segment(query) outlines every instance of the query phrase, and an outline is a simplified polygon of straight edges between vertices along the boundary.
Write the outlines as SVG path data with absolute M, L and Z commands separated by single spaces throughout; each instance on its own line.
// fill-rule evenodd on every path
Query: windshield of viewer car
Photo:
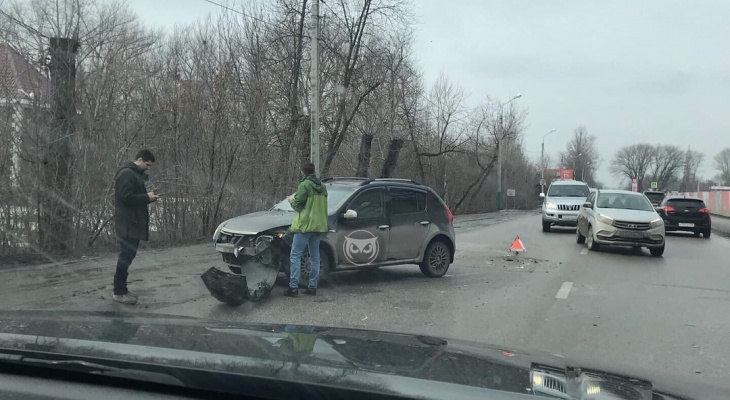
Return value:
M 601 193 L 598 198 L 597 203 L 597 207 L 602 208 L 622 209 L 648 211 L 654 211 L 653 205 L 640 195 L 621 193 Z
M 559 197 L 587 197 L 589 194 L 589 188 L 585 185 L 552 185 L 549 190 L 548 196 Z
M 331 185 L 327 187 L 328 195 L 328 213 L 331 214 L 335 212 L 342 204 L 344 200 L 348 198 L 355 190 L 351 188 L 337 187 Z M 273 207 L 272 210 L 294 211 L 291 206 L 288 200 L 284 199 Z

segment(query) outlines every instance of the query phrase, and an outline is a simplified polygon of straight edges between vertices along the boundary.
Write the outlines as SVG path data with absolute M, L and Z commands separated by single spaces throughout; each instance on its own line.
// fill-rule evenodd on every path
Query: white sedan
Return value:
M 653 256 L 661 256 L 665 248 L 665 231 L 664 222 L 648 199 L 643 194 L 629 191 L 617 190 L 597 190 L 590 194 L 578 212 L 578 223 L 576 231 L 576 241 L 580 244 L 585 243 L 589 250 L 596 251 L 602 246 L 628 246 L 638 248 L 644 247 L 648 248 Z

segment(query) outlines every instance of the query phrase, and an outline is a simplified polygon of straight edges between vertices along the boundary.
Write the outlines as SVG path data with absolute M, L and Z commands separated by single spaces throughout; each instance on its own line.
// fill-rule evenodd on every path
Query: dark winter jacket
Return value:
M 114 211 L 115 229 L 116 236 L 123 239 L 140 240 L 146 241 L 149 240 L 149 214 L 148 209 L 149 199 L 145 184 L 147 177 L 144 170 L 132 162 L 127 162 L 121 165 L 115 176 L 115 207 Z

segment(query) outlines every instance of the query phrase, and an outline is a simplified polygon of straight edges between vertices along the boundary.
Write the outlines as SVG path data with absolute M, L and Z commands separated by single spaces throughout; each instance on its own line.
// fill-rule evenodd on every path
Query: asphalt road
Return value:
M 225 320 L 342 326 L 415 333 L 487 342 L 509 349 L 540 350 L 586 362 L 597 368 L 640 374 L 650 379 L 660 373 L 688 377 L 695 383 L 728 387 L 727 377 L 730 373 L 730 320 L 727 313 L 730 302 L 730 270 L 727 258 L 730 253 L 730 240 L 715 234 L 710 240 L 682 234 L 670 234 L 663 258 L 654 258 L 645 249 L 639 254 L 629 249 L 610 249 L 594 253 L 575 243 L 574 229 L 542 234 L 539 214 L 532 212 L 508 212 L 457 218 L 457 257 L 447 275 L 438 279 L 425 278 L 415 266 L 391 267 L 373 271 L 344 272 L 332 275 L 333 284 L 322 286 L 316 298 L 302 295 L 297 299 L 283 297 L 283 282 L 263 301 L 232 307 L 216 302 L 208 293 L 199 277 L 209 266 L 223 266 L 210 245 L 141 252 L 130 271 L 130 289 L 141 297 L 140 304 L 129 307 L 110 301 L 114 259 L 106 257 L 59 265 L 44 265 L 0 271 L 0 304 L 3 309 L 133 310 Z M 528 251 L 511 261 L 504 259 L 511 241 L 519 234 Z

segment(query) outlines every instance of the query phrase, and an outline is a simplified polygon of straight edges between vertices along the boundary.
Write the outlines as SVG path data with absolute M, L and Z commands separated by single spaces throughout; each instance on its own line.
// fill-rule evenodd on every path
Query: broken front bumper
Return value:
M 221 271 L 213 266 L 201 276 L 204 283 L 213 297 L 220 301 L 230 305 L 239 305 L 247 301 L 257 301 L 263 298 L 272 290 L 279 272 L 282 268 L 282 255 L 288 252 L 288 244 L 279 238 L 271 238 L 271 240 L 262 240 L 256 243 L 256 251 L 252 258 L 241 266 L 242 275 Z

